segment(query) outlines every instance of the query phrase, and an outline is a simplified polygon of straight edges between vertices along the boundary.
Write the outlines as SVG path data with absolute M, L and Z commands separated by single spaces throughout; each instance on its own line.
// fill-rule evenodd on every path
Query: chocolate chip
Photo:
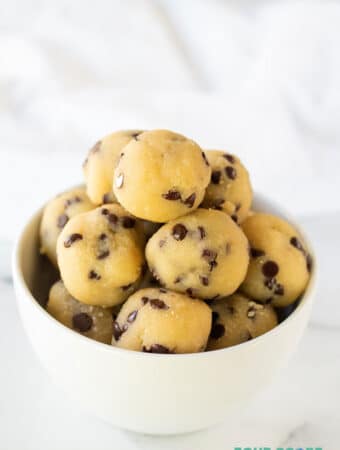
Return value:
M 207 286 L 209 285 L 209 278 L 206 276 L 200 276 L 200 280 L 202 285 Z
M 187 295 L 192 298 L 194 297 L 194 289 L 192 288 L 187 288 L 186 291 Z
M 123 227 L 129 229 L 129 228 L 133 228 L 135 226 L 136 220 L 133 218 L 128 216 L 124 216 L 123 218 L 122 216 L 122 223 Z
M 256 311 L 255 309 L 251 307 L 251 308 L 248 309 L 247 313 L 247 317 L 251 319 L 254 319 L 256 315 Z
M 188 231 L 186 227 L 182 224 L 179 223 L 174 226 L 172 230 L 172 235 L 175 240 L 180 241 L 184 239 L 185 238 Z
M 144 296 L 141 298 L 141 300 L 143 304 L 144 305 L 148 303 L 149 299 L 148 297 Z
M 143 352 L 152 353 L 169 354 L 173 353 L 169 348 L 160 344 L 152 344 L 151 347 L 147 348 L 144 345 L 143 348 Z
M 223 155 L 224 158 L 228 160 L 231 164 L 234 164 L 235 163 L 235 159 L 233 155 L 229 154 L 227 154 L 227 153 Z
M 77 313 L 79 314 L 75 314 L 72 318 L 72 322 L 73 328 L 81 332 L 85 332 L 90 330 L 93 324 L 93 320 L 91 316 L 86 313 Z
M 237 177 L 237 173 L 235 168 L 230 166 L 227 166 L 225 169 L 226 174 L 228 178 L 233 180 Z
M 231 219 L 236 223 L 238 223 L 238 216 L 234 214 L 232 216 L 231 214 Z
M 102 251 L 102 252 L 98 254 L 97 259 L 100 260 L 104 259 L 109 256 L 110 252 L 109 250 L 106 250 Z
M 68 222 L 69 218 L 66 214 L 63 214 L 58 217 L 57 222 L 58 227 L 62 229 L 66 224 Z
M 109 214 L 109 210 L 106 208 L 102 208 L 101 210 L 101 214 L 104 215 L 108 215 Z
M 90 270 L 88 274 L 88 278 L 91 279 L 100 280 L 101 278 L 101 277 L 98 273 L 93 270 Z
M 219 318 L 219 313 L 215 311 L 212 311 L 212 323 L 214 324 Z
M 110 193 L 105 193 L 103 196 L 102 202 L 104 203 L 102 204 L 107 204 L 112 203 L 112 197 Z
M 213 324 L 210 335 L 211 338 L 216 340 L 224 336 L 225 332 L 225 328 L 223 324 L 216 323 L 214 324 Z
M 215 184 L 219 184 L 221 176 L 221 171 L 213 171 L 211 175 L 211 183 Z
M 172 201 L 179 200 L 181 199 L 181 195 L 179 191 L 175 190 L 169 190 L 167 193 L 163 194 L 162 195 L 162 196 L 164 199 Z
M 283 286 L 279 284 L 279 286 L 278 284 L 274 291 L 274 294 L 281 296 L 285 295 L 284 294 L 284 288 Z
M 218 210 L 222 210 L 222 206 L 225 202 L 225 199 L 221 198 L 218 198 L 214 200 L 211 206 L 212 209 Z
M 267 278 L 269 279 L 265 279 L 264 284 L 269 290 L 273 290 L 276 285 L 276 279 L 274 278 Z
M 75 196 L 75 197 L 68 199 L 65 201 L 65 208 L 67 208 L 71 205 L 75 203 L 79 203 L 83 201 L 82 200 L 79 196 Z
M 239 211 L 241 207 L 241 203 L 237 203 L 235 206 L 235 212 L 238 212 Z
M 151 307 L 155 309 L 165 309 L 163 310 L 169 309 L 169 306 L 163 301 L 159 299 L 155 298 L 156 299 L 150 299 L 149 302 Z
M 262 250 L 254 248 L 250 248 L 250 256 L 254 258 L 257 258 L 265 255 L 265 252 Z
M 133 138 L 133 139 L 138 140 L 137 137 L 143 132 L 141 131 L 137 131 L 139 132 L 134 132 L 129 135 Z
M 124 182 L 124 175 L 123 173 L 119 173 L 115 178 L 115 185 L 117 189 L 119 189 L 123 186 Z
M 265 277 L 272 278 L 277 275 L 277 274 L 279 271 L 279 267 L 277 263 L 273 261 L 269 260 L 264 263 L 262 267 L 262 272 Z
M 138 312 L 139 311 L 135 310 L 131 312 L 127 317 L 127 321 L 130 323 L 134 322 L 135 318 L 136 319 Z
M 209 249 L 204 249 L 202 253 L 202 257 L 205 259 L 210 260 L 208 261 L 216 259 L 217 255 L 217 252 L 213 250 Z
M 196 194 L 195 193 L 191 194 L 187 199 L 185 199 L 183 203 L 190 208 L 192 208 L 196 199 Z
M 72 233 L 64 242 L 64 247 L 68 248 L 71 247 L 72 244 L 78 240 L 82 240 L 83 238 L 83 236 L 81 234 L 77 233 Z
M 313 263 L 312 258 L 310 254 L 309 253 L 306 257 L 306 263 L 307 269 L 309 273 L 312 271 L 312 267 Z
M 200 239 L 204 239 L 206 236 L 206 232 L 203 226 L 199 226 L 198 228 L 200 236 Z
M 110 213 L 108 215 L 108 220 L 111 226 L 112 225 L 116 225 L 118 221 L 118 216 L 116 214 Z
M 130 289 L 133 285 L 133 283 L 129 283 L 129 284 L 122 286 L 121 287 L 122 290 L 125 291 Z
M 159 247 L 161 248 L 165 245 L 166 241 L 167 240 L 163 239 L 159 241 Z
M 116 341 L 118 341 L 119 340 L 121 336 L 126 330 L 122 329 L 117 321 L 114 321 L 113 326 L 113 335 Z
M 174 283 L 176 284 L 180 282 L 181 282 L 182 278 L 179 276 L 175 278 Z
M 297 237 L 292 237 L 290 240 L 290 244 L 299 250 L 303 252 L 304 250 L 304 249 L 301 243 Z
M 99 240 L 103 241 L 104 240 L 108 237 L 107 236 L 105 233 L 101 233 L 99 236 Z
M 158 290 L 162 293 L 167 293 L 167 289 L 161 288 Z
M 202 152 L 202 156 L 204 161 L 207 166 L 209 166 L 209 163 L 206 156 L 204 152 Z

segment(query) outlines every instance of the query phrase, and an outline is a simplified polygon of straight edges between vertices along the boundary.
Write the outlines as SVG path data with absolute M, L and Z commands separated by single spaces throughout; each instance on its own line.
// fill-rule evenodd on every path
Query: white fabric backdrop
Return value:
M 96 3 L 86 0 L 56 2 L 30 0 L 7 2 L 0 15 L 0 104 L 1 200 L 6 211 L 0 224 L 0 237 L 11 239 L 25 216 L 56 192 L 81 180 L 81 163 L 87 150 L 97 138 L 115 129 L 137 127 L 147 128 L 166 127 L 185 133 L 206 148 L 225 148 L 240 155 L 250 170 L 255 189 L 267 193 L 299 215 L 320 214 L 340 209 L 337 193 L 340 189 L 340 56 L 340 3 L 336 1 L 185 0 L 128 0 L 124 2 L 105 0 Z

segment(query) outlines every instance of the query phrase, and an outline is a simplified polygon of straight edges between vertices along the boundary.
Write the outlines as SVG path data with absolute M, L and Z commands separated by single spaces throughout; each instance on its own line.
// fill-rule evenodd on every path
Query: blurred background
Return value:
M 193 138 L 204 148 L 226 149 L 240 156 L 249 170 L 255 190 L 274 198 L 294 214 L 310 233 L 320 256 L 322 297 L 315 307 L 304 354 L 311 356 L 299 372 L 303 386 L 305 370 L 314 370 L 312 350 L 325 352 L 322 371 L 310 386 L 310 392 L 319 392 L 321 402 L 326 396 L 329 408 L 321 411 L 300 399 L 303 407 L 295 421 L 303 420 L 303 411 L 309 408 L 315 412 L 311 426 L 303 436 L 328 443 L 327 450 L 335 449 L 336 426 L 333 422 L 340 398 L 335 399 L 333 392 L 339 393 L 340 354 L 335 345 L 340 335 L 339 289 L 337 284 L 340 216 L 340 52 L 340 1 L 256 0 L 113 0 L 83 1 L 2 0 L 0 18 L 0 139 L 1 167 L 0 188 L 3 211 L 0 227 L 0 262 L 1 296 L 13 298 L 10 275 L 9 255 L 16 232 L 31 213 L 55 193 L 82 180 L 81 164 L 89 148 L 102 136 L 117 129 L 132 128 L 170 128 Z M 15 312 L 4 301 L 2 307 L 9 333 L 22 333 Z M 12 370 L 29 370 L 18 356 L 17 365 L 1 374 L 3 386 L 12 379 Z M 23 435 L 28 448 L 37 448 L 36 436 L 29 426 Z M 250 417 L 245 427 L 252 431 L 270 422 L 269 416 L 258 423 Z M 276 425 L 270 424 L 279 444 L 278 434 L 288 433 L 292 424 L 287 420 L 287 430 L 278 433 L 280 419 L 278 415 Z M 6 417 L 9 431 L 16 414 L 0 410 L 0 417 Z M 198 448 L 201 439 L 171 444 Z M 320 416 L 329 417 L 321 429 L 316 427 Z M 62 435 L 51 429 L 56 443 L 61 445 Z M 1 435 L 7 443 L 14 439 L 8 430 Z M 141 448 L 137 438 L 133 447 L 123 444 L 121 448 Z M 315 389 L 321 383 L 327 391 L 323 394 Z M 4 339 L 0 345 L 1 352 L 8 352 Z M 18 386 L 13 384 L 8 393 L 17 392 Z M 288 435 L 287 444 L 295 443 Z M 61 406 L 59 420 L 63 415 Z

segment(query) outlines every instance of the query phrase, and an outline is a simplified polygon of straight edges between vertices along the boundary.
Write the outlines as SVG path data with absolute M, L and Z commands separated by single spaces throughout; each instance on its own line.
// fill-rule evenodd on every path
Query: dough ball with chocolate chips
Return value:
M 149 267 L 155 278 L 166 287 L 173 290 L 185 293 L 190 296 L 205 299 L 212 299 L 229 295 L 236 291 L 246 275 L 249 259 L 248 241 L 242 231 L 229 216 L 222 212 L 213 210 L 199 209 L 192 213 L 169 222 L 161 227 L 149 240 L 146 247 L 146 256 Z
M 103 306 L 113 306 L 122 302 L 135 290 L 142 272 L 144 261 L 143 246 L 141 240 L 141 224 L 118 204 L 110 204 L 97 208 L 92 211 L 76 216 L 69 221 L 62 231 L 58 239 L 57 246 L 58 261 L 62 278 L 68 291 L 77 299 L 87 304 Z
M 204 351 L 211 327 L 211 310 L 202 300 L 192 299 L 184 295 L 161 288 L 141 289 L 131 296 L 123 305 L 114 324 L 114 328 L 112 344 L 118 347 L 131 350 L 155 353 L 191 353 Z
M 74 188 L 59 195 L 47 203 L 44 209 L 40 227 L 40 249 L 41 253 L 46 255 L 55 266 L 57 266 L 56 246 L 58 237 L 68 220 L 78 214 L 94 209 L 95 205 L 91 202 L 86 193 L 84 188 Z
M 223 348 L 233 346 L 257 337 L 274 328 L 278 323 L 276 313 L 273 307 L 269 305 L 264 305 L 251 300 L 243 295 L 237 293 L 229 297 L 215 301 L 211 304 L 212 314 L 212 326 L 209 340 L 207 350 L 214 350 Z
M 97 205 L 111 203 L 116 200 L 112 190 L 113 176 L 114 169 L 121 155 L 123 149 L 131 140 L 135 139 L 143 131 L 137 130 L 126 130 L 112 133 L 99 141 L 91 148 L 87 157 L 83 165 L 83 170 L 87 187 L 87 193 L 92 202 Z
M 215 209 L 223 211 L 232 217 L 235 222 L 240 223 L 246 218 L 251 206 L 253 194 L 248 172 L 238 158 L 234 155 L 221 151 L 207 151 L 206 155 L 211 167 L 211 179 L 206 191 L 202 207 Z
M 90 338 L 107 344 L 111 344 L 113 329 L 113 323 L 112 308 L 104 308 L 96 306 L 88 305 L 82 303 L 73 298 L 66 289 L 62 281 L 58 281 L 51 287 L 47 304 L 46 309 L 53 317 L 64 325 Z
M 255 213 L 242 222 L 242 228 L 249 241 L 251 257 L 247 275 L 241 287 L 242 291 L 251 297 L 262 302 L 270 302 L 277 307 L 282 307 L 291 304 L 302 294 L 306 287 L 309 279 L 312 266 L 312 261 L 306 246 L 297 230 L 286 221 L 273 215 L 262 213 Z
M 139 135 L 136 140 L 131 140 L 124 148 L 124 154 L 120 159 L 115 169 L 114 182 L 114 192 L 121 205 L 137 217 L 156 222 L 164 222 L 186 214 L 196 209 L 203 199 L 206 187 L 210 180 L 211 171 L 205 155 L 197 144 L 184 136 L 165 130 L 146 131 Z

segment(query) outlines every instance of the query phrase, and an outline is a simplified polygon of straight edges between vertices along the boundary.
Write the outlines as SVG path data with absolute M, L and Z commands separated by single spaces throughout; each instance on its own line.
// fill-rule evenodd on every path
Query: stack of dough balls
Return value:
M 152 353 L 189 353 L 213 350 L 240 344 L 264 334 L 276 326 L 287 308 L 291 310 L 301 297 L 308 283 L 312 266 L 312 261 L 305 243 L 297 230 L 283 219 L 266 213 L 251 210 L 253 195 L 248 171 L 237 156 L 227 151 L 202 149 L 195 141 L 168 130 L 128 130 L 113 133 L 98 141 L 89 152 L 83 164 L 85 186 L 71 189 L 51 200 L 44 209 L 40 230 L 40 248 L 59 273 L 59 280 L 51 287 L 46 309 L 59 322 L 88 338 L 124 349 Z

